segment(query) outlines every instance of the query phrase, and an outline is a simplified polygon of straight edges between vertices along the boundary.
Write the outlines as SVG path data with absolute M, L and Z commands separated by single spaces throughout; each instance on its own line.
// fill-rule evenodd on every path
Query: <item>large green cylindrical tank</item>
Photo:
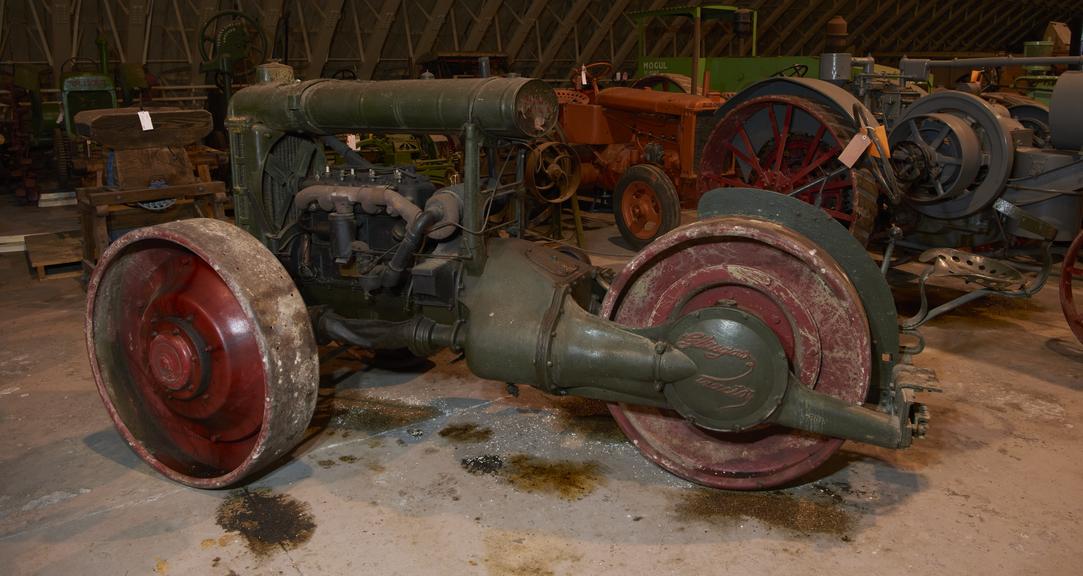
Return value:
M 259 119 L 260 123 L 274 130 L 318 134 L 337 134 L 351 131 L 433 133 L 460 132 L 466 122 L 472 122 L 487 134 L 511 138 L 528 139 L 543 135 L 553 127 L 557 118 L 558 104 L 554 91 L 543 82 L 535 79 L 493 77 L 489 78 L 371 81 L 351 81 L 320 79 L 301 82 L 282 82 L 274 80 L 242 89 L 234 95 L 230 105 L 230 117 L 252 116 Z

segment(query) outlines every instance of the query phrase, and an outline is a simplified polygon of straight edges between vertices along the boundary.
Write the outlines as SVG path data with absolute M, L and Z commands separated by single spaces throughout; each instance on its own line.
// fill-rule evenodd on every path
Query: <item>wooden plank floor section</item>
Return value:
M 63 265 L 80 265 L 82 258 L 82 240 L 80 232 L 76 230 L 55 233 L 27 235 L 25 239 L 27 254 L 31 265 L 36 271 L 38 280 L 74 277 L 81 274 L 81 269 L 69 270 Z M 54 270 L 59 266 L 62 270 Z

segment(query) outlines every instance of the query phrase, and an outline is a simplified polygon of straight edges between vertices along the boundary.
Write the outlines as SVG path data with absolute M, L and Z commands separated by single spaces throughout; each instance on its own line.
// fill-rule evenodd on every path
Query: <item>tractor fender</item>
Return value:
M 846 90 L 832 83 L 812 78 L 788 77 L 772 77 L 753 84 L 738 93 L 717 110 L 715 116 L 720 119 L 740 103 L 759 96 L 780 95 L 799 97 L 821 104 L 849 119 L 856 126 L 854 119 L 854 105 L 863 108 L 867 118 L 874 118 L 872 114 L 856 97 Z

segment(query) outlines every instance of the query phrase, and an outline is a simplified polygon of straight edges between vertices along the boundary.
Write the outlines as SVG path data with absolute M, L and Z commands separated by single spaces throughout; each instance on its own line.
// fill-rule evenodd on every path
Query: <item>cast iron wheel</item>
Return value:
M 226 57 L 231 62 L 232 70 L 219 70 L 235 78 L 244 78 L 255 71 L 256 66 L 265 61 L 268 47 L 268 40 L 258 20 L 243 12 L 230 10 L 220 12 L 210 17 L 202 26 L 199 33 L 200 40 L 198 47 L 203 63 L 209 63 Z
M 677 191 L 672 181 L 659 167 L 649 164 L 639 164 L 628 169 L 618 182 L 614 194 L 614 209 L 616 223 L 622 237 L 629 245 L 638 250 L 663 234 L 677 227 L 680 223 L 680 203 Z
M 1060 288 L 1060 300 L 1062 311 L 1071 331 L 1079 341 L 1083 344 L 1083 317 L 1075 304 L 1072 284 L 1074 279 L 1083 276 L 1083 268 L 1077 267 L 1078 259 L 1083 248 L 1083 231 L 1073 241 L 1065 255 L 1061 273 Z
M 1052 149 L 1051 132 L 1048 107 L 1036 102 L 1032 104 L 1013 105 L 1008 108 L 1011 117 L 1020 122 L 1024 127 L 1033 131 L 1033 147 Z
M 190 219 L 139 229 L 122 237 L 103 254 L 88 284 L 86 334 L 92 370 L 101 396 L 119 432 L 138 455 L 160 473 L 180 483 L 199 488 L 222 488 L 241 483 L 284 455 L 300 441 L 314 410 L 318 386 L 318 361 L 316 347 L 306 307 L 284 267 L 255 238 L 230 224 L 210 219 Z
M 953 146 L 962 156 L 944 159 L 932 155 L 918 171 L 927 176 L 911 185 L 903 192 L 916 211 L 931 218 L 952 219 L 968 217 L 990 207 L 1000 195 L 1012 173 L 1015 151 L 1011 133 L 1020 124 L 1007 116 L 1001 106 L 987 102 L 973 95 L 957 91 L 941 91 L 919 99 L 908 106 L 889 134 L 890 147 L 929 146 L 936 152 L 943 152 L 938 148 L 947 135 L 961 144 L 966 139 L 966 145 Z M 957 166 L 965 163 L 973 166 L 971 177 L 959 181 L 959 187 L 954 193 L 939 194 L 949 183 L 943 180 L 954 180 L 958 170 L 942 170 L 941 165 Z M 939 121 L 937 132 L 930 134 L 923 132 L 923 123 L 933 119 L 944 119 L 953 118 L 954 124 Z
M 822 247 L 806 237 L 771 221 L 745 216 L 724 216 L 698 221 L 665 234 L 638 254 L 617 276 L 602 305 L 602 316 L 627 326 L 639 328 L 662 324 L 724 300 L 764 322 L 780 340 L 794 374 L 807 386 L 857 405 L 865 399 L 871 380 L 873 357 L 868 319 L 858 293 L 842 267 Z M 742 433 L 719 433 L 700 428 L 671 410 L 610 403 L 610 410 L 624 432 L 649 459 L 672 473 L 699 484 L 726 489 L 765 489 L 785 484 L 820 466 L 844 441 L 768 424 Z
M 562 142 L 548 141 L 532 149 L 526 160 L 524 178 L 526 187 L 537 199 L 545 203 L 558 204 L 565 202 L 577 192 L 581 178 L 581 170 L 580 161 L 574 149 Z
M 845 170 L 830 177 L 842 166 L 837 157 L 856 132 L 850 120 L 815 102 L 792 96 L 774 95 L 753 98 L 739 104 L 728 112 L 710 134 L 700 159 L 701 189 L 705 191 L 719 187 L 742 188 L 753 187 L 789 194 L 822 178 L 822 183 L 796 194 L 796 198 L 821 208 L 842 224 L 864 245 L 868 242 L 878 211 L 878 187 L 865 169 Z

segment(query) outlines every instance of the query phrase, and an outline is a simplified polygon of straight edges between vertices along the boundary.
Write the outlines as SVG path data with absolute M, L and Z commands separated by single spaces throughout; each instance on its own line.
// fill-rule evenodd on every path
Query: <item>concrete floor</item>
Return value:
M 900 453 L 850 443 L 816 475 L 789 489 L 762 493 L 726 493 L 693 486 L 654 467 L 621 437 L 599 403 L 549 398 L 526 388 L 514 398 L 497 382 L 478 380 L 446 353 L 420 371 L 383 371 L 347 354 L 324 366 L 323 398 L 308 439 L 286 462 L 242 491 L 202 492 L 165 481 L 135 457 L 113 429 L 95 391 L 83 348 L 83 293 L 75 280 L 32 281 L 21 254 L 0 257 L 0 574 L 721 574 L 1079 574 L 1083 550 L 1083 435 L 1083 349 L 1067 331 L 1052 287 L 1030 302 L 988 300 L 936 320 L 923 330 L 929 347 L 915 363 L 936 370 L 946 392 L 925 397 L 933 412 L 931 437 Z M 505 464 L 498 472 L 483 472 L 494 455 Z M 597 231 L 604 242 L 615 232 Z

